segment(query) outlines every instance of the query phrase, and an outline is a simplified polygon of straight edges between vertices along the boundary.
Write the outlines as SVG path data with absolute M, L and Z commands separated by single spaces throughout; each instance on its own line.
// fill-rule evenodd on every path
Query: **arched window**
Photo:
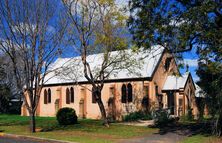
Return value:
M 49 87 L 48 92 L 48 103 L 51 103 L 51 89 Z
M 70 94 L 71 92 L 70 96 L 71 94 L 71 103 L 74 103 L 74 90 L 72 86 L 70 89 Z
M 130 83 L 127 85 L 128 93 L 128 102 L 132 102 L 133 98 L 132 100 L 132 85 Z
M 45 88 L 44 93 L 44 104 L 47 104 L 47 90 Z
M 121 99 L 122 103 L 126 103 L 126 85 L 124 83 L 122 86 L 121 92 L 122 90 L 122 98 Z
M 70 104 L 70 92 L 68 88 L 66 90 L 66 104 Z

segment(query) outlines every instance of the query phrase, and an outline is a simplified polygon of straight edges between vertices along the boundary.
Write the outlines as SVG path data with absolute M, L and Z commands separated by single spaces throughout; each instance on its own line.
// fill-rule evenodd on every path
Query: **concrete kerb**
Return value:
M 19 138 L 28 139 L 40 141 L 50 142 L 57 143 L 79 143 L 77 142 L 64 141 L 60 140 L 52 139 L 37 137 L 23 135 L 9 134 L 4 133 L 0 133 L 0 138 L 2 136 L 12 138 Z

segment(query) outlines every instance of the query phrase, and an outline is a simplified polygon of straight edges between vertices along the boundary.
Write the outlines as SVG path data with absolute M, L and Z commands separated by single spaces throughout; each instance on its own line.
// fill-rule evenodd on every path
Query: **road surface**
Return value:
M 45 141 L 41 140 L 31 139 L 19 137 L 10 137 L 0 136 L 0 143 L 55 143 L 55 141 Z

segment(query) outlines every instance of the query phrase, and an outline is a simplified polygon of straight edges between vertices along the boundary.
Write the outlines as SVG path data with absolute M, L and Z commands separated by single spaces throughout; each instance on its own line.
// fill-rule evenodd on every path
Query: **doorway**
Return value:
M 79 118 L 84 118 L 84 99 L 81 99 L 79 103 Z
M 85 115 L 86 111 L 86 99 L 85 101 L 86 97 L 86 92 L 84 88 L 82 88 L 81 91 L 80 95 L 79 108 L 79 118 L 85 118 L 86 117 L 86 113 Z
M 56 115 L 59 109 L 59 99 L 56 99 L 55 102 L 55 115 Z
M 170 111 L 170 114 L 173 115 L 175 114 L 175 95 L 173 91 L 169 91 L 167 94 L 168 107 Z

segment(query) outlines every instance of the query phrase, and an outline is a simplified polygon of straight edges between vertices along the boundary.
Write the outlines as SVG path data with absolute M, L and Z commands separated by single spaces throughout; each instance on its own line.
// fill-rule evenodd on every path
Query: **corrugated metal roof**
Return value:
M 134 53 L 131 49 L 123 51 L 116 51 L 109 53 L 111 54 L 110 59 L 115 61 L 115 60 L 119 58 L 124 54 L 129 56 L 124 58 L 128 58 L 130 62 L 131 61 L 135 62 L 134 66 L 132 67 L 131 65 L 131 71 L 128 69 L 115 70 L 111 73 L 107 79 L 113 80 L 118 79 L 142 78 L 147 78 L 151 77 L 163 53 L 164 49 L 165 48 L 159 45 L 156 45 L 147 50 L 142 50 L 135 52 Z M 45 78 L 45 85 L 52 84 L 68 83 L 77 82 L 82 82 L 87 81 L 83 73 L 83 65 L 81 59 L 81 57 L 76 57 L 72 58 L 59 58 L 50 66 L 50 70 L 51 71 Z M 96 54 L 87 56 L 87 61 L 89 62 L 93 75 L 96 76 L 100 70 L 103 60 L 104 54 L 100 53 L 101 54 Z M 109 67 L 104 71 L 109 72 L 115 65 L 114 63 L 112 66 Z M 122 63 L 124 66 L 124 61 Z
M 180 88 L 184 88 L 187 80 L 189 76 L 189 72 L 186 72 L 184 75 L 180 76 L 176 76 L 174 75 L 168 76 L 164 85 L 163 90 L 179 90 Z

